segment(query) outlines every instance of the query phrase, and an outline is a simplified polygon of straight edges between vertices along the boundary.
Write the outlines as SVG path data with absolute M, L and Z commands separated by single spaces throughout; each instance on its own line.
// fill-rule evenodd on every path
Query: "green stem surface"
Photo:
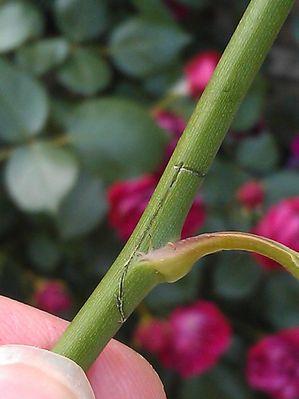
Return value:
M 169 241 L 179 238 L 183 223 L 197 191 L 213 160 L 221 144 L 239 106 L 287 16 L 295 0 L 252 0 L 225 51 L 208 86 L 201 97 L 187 126 L 146 210 L 131 237 L 115 262 L 53 349 L 56 352 L 72 359 L 85 369 L 88 369 L 100 352 L 130 314 L 151 289 L 163 280 L 162 276 L 151 268 L 130 268 L 138 252 L 147 252 L 152 244 L 156 248 L 164 245 Z

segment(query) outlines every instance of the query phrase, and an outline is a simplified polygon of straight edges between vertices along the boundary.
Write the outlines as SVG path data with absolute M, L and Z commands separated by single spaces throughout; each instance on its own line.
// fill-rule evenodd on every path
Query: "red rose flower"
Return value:
M 170 133 L 170 139 L 174 138 L 178 139 L 180 137 L 186 126 L 186 122 L 185 121 L 181 116 L 177 115 L 172 112 L 163 110 L 159 110 L 154 113 L 154 118 L 158 125 L 167 132 Z
M 276 399 L 299 399 L 299 327 L 286 330 L 267 337 L 263 339 L 251 348 L 248 354 L 247 367 L 246 372 L 249 385 L 253 388 L 262 391 L 267 394 Z
M 231 338 L 231 328 L 229 322 L 216 305 L 211 302 L 201 300 L 189 306 L 178 308 L 170 315 L 169 322 L 169 329 L 171 332 L 168 345 L 159 355 L 160 360 L 165 366 L 175 370 L 184 378 L 199 375 L 215 365 L 223 353 L 228 349 Z
M 132 179 L 114 183 L 108 190 L 108 201 L 110 207 L 108 217 L 109 223 L 117 232 L 120 239 L 127 240 L 133 231 L 136 225 L 147 205 L 157 183 L 157 178 L 153 175 L 145 175 L 140 178 Z
M 249 209 L 253 209 L 262 204 L 264 199 L 264 190 L 262 184 L 256 181 L 252 180 L 243 184 L 238 190 L 236 195 L 237 199 L 245 208 Z
M 185 378 L 201 374 L 216 364 L 222 354 L 227 350 L 230 343 L 231 335 L 231 328 L 229 322 L 217 307 L 212 302 L 204 301 L 198 301 L 192 305 L 179 308 L 173 311 L 169 318 L 165 321 L 154 320 L 150 323 L 142 325 L 137 329 L 135 336 L 138 343 L 146 350 L 156 355 L 160 362 L 166 367 L 175 371 Z
M 108 218 L 111 227 L 115 229 L 120 239 L 127 240 L 133 231 L 148 203 L 158 181 L 157 175 L 146 175 L 135 179 L 117 182 L 108 189 L 108 201 L 110 206 Z M 199 196 L 194 202 L 186 220 L 183 230 L 183 238 L 196 233 L 204 223 L 205 217 L 205 211 L 202 199 Z
M 166 321 L 152 318 L 141 322 L 138 326 L 135 332 L 134 336 L 134 340 L 138 346 L 151 353 L 156 354 L 162 351 L 167 343 L 169 331 L 168 323 Z
M 284 200 L 273 206 L 269 210 L 259 222 L 253 231 L 254 233 L 279 242 L 289 247 L 294 250 L 299 251 L 299 197 L 295 197 Z M 261 255 L 254 254 L 255 258 L 264 266 L 267 268 L 277 268 L 281 266 L 278 263 Z
M 219 61 L 221 56 L 219 52 L 212 50 L 208 50 L 200 53 L 195 56 L 186 64 L 185 69 L 185 76 L 187 84 L 190 94 L 194 97 L 198 97 L 203 92 L 209 81 Z
M 69 293 L 66 287 L 62 282 L 56 280 L 48 281 L 41 284 L 41 285 L 35 293 L 34 298 L 34 303 L 39 309 L 44 310 L 50 313 L 55 314 L 60 314 L 65 311 L 69 310 L 72 305 L 72 301 Z

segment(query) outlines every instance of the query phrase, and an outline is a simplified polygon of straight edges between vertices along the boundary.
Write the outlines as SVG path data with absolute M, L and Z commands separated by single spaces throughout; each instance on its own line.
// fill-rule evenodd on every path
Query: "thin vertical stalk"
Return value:
M 148 292 L 162 280 L 162 276 L 148 267 L 135 269 L 130 267 L 139 251 L 148 251 L 150 245 L 161 246 L 170 240 L 174 240 L 179 237 L 182 225 L 198 189 L 202 182 L 221 144 L 239 106 L 287 16 L 294 2 L 293 0 L 252 0 L 228 45 L 208 86 L 203 94 L 165 171 L 147 208 L 134 232 L 118 258 L 73 321 L 53 350 L 72 359 L 86 369 L 90 366 L 105 345 Z

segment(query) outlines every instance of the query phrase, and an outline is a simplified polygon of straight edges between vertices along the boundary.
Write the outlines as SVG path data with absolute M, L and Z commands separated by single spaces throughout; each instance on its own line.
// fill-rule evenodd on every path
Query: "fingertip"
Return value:
M 96 394 L 96 398 L 107 399 L 167 399 L 161 382 L 158 376 L 150 364 L 140 355 L 128 347 L 114 340 L 111 340 L 91 369 L 88 375 L 94 390 Z M 0 296 L 0 344 L 23 344 L 37 346 L 43 348 L 50 349 L 54 344 L 67 326 L 67 322 L 44 312 L 10 299 Z
M 94 390 L 98 398 L 120 399 L 166 399 L 166 397 L 162 383 L 152 366 L 139 354 L 133 350 L 117 341 L 112 340 L 100 356 L 91 369 L 88 374 Z
M 42 347 L 42 348 L 49 349 L 54 345 L 57 339 L 64 331 L 68 323 L 64 320 L 30 306 L 2 296 L 0 296 L 0 344 L 24 344 Z

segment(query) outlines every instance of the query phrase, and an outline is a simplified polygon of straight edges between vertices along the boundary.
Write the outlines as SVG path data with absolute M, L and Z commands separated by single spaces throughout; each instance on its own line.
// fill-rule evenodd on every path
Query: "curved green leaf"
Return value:
M 48 114 L 48 99 L 45 91 L 38 81 L 3 60 L 0 60 L 0 134 L 1 138 L 7 141 L 12 142 L 23 140 L 39 133 L 45 124 Z
M 27 40 L 37 36 L 42 32 L 43 26 L 42 18 L 37 9 L 33 5 L 28 2 L 18 1 L 8 1 L 1 4 L 0 9 L 0 25 L 1 29 L 0 42 L 0 52 L 4 52 L 12 50 L 19 46 Z
M 124 72 L 130 75 L 138 77 L 143 77 L 156 72 L 162 69 L 173 61 L 179 53 L 189 41 L 188 35 L 175 26 L 155 21 L 139 18 L 135 18 L 125 22 L 116 28 L 112 34 L 110 42 L 110 50 L 114 61 L 119 68 Z
M 107 8 L 104 0 L 55 0 L 54 5 L 54 10 L 57 23 L 61 31 L 72 40 L 76 41 L 80 41 L 93 38 L 103 32 L 107 25 Z
M 21 48 L 16 55 L 16 59 L 17 63 L 25 69 L 34 74 L 39 75 L 43 74 L 47 72 L 54 67 L 62 63 L 66 58 L 69 52 L 69 42 L 62 38 L 56 38 L 54 39 L 47 39 L 39 41 Z
M 66 64 L 62 66 L 58 73 L 58 80 L 67 88 L 76 93 L 84 95 L 90 95 L 94 94 L 98 91 L 105 88 L 109 82 L 110 78 L 110 71 L 106 62 L 101 57 L 97 50 L 78 48 L 74 52 Z
M 107 180 L 120 179 L 136 176 L 148 171 L 152 171 L 161 160 L 165 138 L 164 132 L 158 128 L 145 108 L 131 101 L 112 97 L 86 101 L 76 108 L 67 122 L 67 126 L 72 144 L 77 150 L 84 164 L 91 170 Z
M 51 146 L 48 144 L 40 143 L 26 147 L 22 147 L 14 151 L 5 168 L 5 181 L 8 192 L 18 207 L 25 211 L 37 212 L 46 211 L 51 212 L 56 211 L 62 200 L 72 187 L 76 181 L 78 169 L 76 161 L 72 155 L 65 150 Z
M 59 230 L 62 237 L 67 239 L 79 236 L 88 233 L 96 227 L 104 216 L 107 210 L 107 205 L 105 193 L 102 183 L 99 179 L 93 178 L 87 174 L 81 174 L 76 184 L 63 201 L 59 209 L 57 220 Z

